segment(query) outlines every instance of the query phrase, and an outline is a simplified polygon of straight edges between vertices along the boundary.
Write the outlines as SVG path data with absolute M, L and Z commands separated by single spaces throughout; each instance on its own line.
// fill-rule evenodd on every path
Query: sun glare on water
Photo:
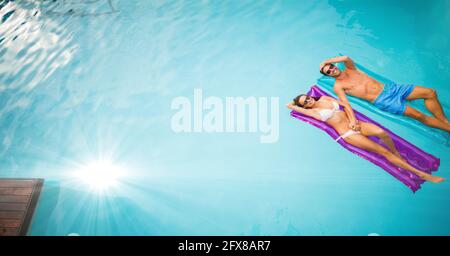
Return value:
M 125 176 L 125 170 L 119 166 L 115 165 L 109 161 L 103 160 L 98 160 L 100 161 L 93 162 L 81 167 L 79 170 L 77 170 L 75 175 L 79 180 L 88 185 L 93 189 L 96 190 L 102 191 L 118 184 L 121 177 Z

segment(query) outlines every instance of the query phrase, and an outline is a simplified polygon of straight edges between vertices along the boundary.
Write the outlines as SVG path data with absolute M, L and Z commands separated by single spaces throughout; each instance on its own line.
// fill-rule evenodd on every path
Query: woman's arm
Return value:
M 326 96 L 322 96 L 322 98 L 325 98 L 331 101 L 335 101 L 336 102 L 341 106 L 343 107 L 345 114 L 346 112 L 347 117 L 349 120 L 349 124 L 350 128 L 356 131 L 359 131 L 360 129 L 360 125 L 358 120 L 357 120 L 348 100 L 346 102 L 338 100 L 332 97 Z
M 296 106 L 293 101 L 291 102 L 289 102 L 286 106 L 290 109 L 302 114 L 306 115 L 307 116 L 312 117 L 318 120 L 321 120 L 321 118 L 317 111 L 316 111 L 312 109 L 307 109 Z
M 337 101 L 340 106 L 343 106 L 345 112 L 350 122 L 350 128 L 356 131 L 358 131 L 361 129 L 360 126 L 359 122 L 355 115 L 353 110 L 348 101 L 346 103 L 341 101 L 339 101 L 333 98 L 330 98 L 336 101 Z

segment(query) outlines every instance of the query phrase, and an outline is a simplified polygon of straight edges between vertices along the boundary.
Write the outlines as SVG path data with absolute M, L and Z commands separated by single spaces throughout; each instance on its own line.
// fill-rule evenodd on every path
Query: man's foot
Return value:
M 444 116 L 439 118 L 437 116 L 436 118 L 443 122 L 447 124 L 450 124 L 450 121 L 447 119 L 448 118 Z
M 445 118 L 438 118 L 438 120 L 442 121 L 444 123 L 449 126 L 450 126 L 450 122 L 447 118 L 443 117 Z

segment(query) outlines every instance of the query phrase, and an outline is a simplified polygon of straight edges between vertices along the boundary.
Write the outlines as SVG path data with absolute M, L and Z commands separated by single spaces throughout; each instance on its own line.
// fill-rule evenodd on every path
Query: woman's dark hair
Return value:
M 303 96 L 308 96 L 312 98 L 316 101 L 317 101 L 321 98 L 320 97 L 316 97 L 310 96 L 306 94 L 301 94 L 297 96 L 293 99 L 295 105 L 299 107 L 303 107 L 305 106 L 301 106 L 299 103 L 299 99 Z

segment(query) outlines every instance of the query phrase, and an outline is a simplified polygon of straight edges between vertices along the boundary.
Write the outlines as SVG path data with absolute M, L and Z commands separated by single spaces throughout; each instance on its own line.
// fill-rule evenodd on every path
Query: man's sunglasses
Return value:
M 328 69 L 325 73 L 326 75 L 330 75 L 332 70 L 334 70 L 334 69 L 336 66 L 332 64 L 329 64 L 329 68 Z

